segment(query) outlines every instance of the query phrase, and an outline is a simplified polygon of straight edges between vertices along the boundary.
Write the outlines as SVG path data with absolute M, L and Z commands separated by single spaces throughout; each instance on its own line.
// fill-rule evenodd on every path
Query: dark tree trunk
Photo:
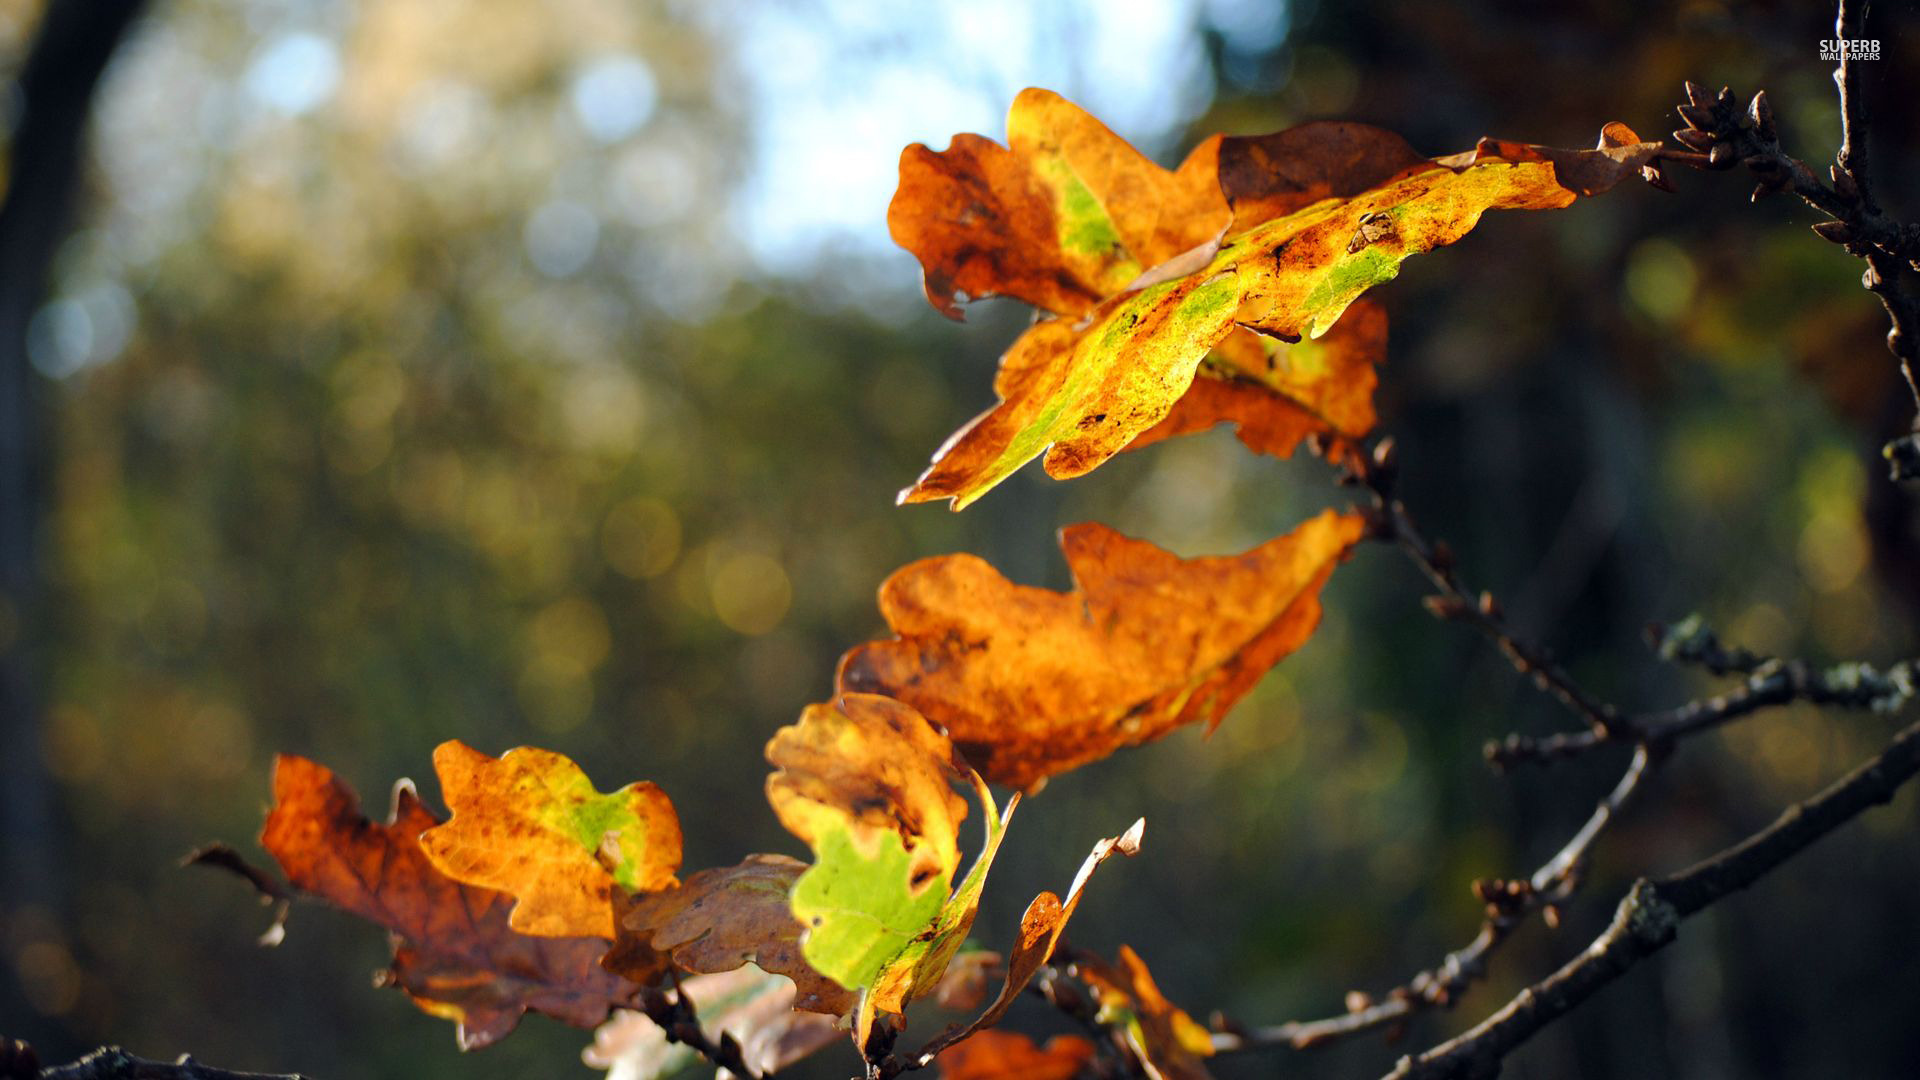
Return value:
M 92 98 L 109 59 L 142 8 L 145 0 L 52 0 L 18 82 L 19 120 L 8 153 L 7 187 L 0 208 L 0 883 L 0 924 L 16 908 L 30 904 L 52 912 L 62 911 L 55 792 L 44 764 L 40 734 L 40 676 L 45 654 L 42 576 L 38 548 L 47 500 L 47 425 L 41 411 L 42 379 L 30 366 L 27 343 L 29 322 L 45 297 L 52 260 L 69 227 Z M 0 1015 L 21 1016 L 18 988 L 0 978 Z

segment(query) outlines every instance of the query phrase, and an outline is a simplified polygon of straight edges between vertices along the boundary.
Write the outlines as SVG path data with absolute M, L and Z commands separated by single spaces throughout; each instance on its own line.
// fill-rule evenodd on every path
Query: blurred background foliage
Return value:
M 1328 3 L 1227 0 L 863 5 L 852 0 L 155 0 L 110 67 L 95 106 L 82 214 L 28 334 L 46 432 L 46 503 L 0 509 L 38 517 L 45 611 L 0 611 L 0 645 L 35 656 L 43 705 L 32 741 L 0 748 L 0 783 L 40 774 L 56 782 L 54 826 L 4 839 L 46 877 L 0 884 L 0 1026 L 56 1058 L 111 1039 L 140 1052 L 329 1077 L 578 1077 L 584 1035 L 535 1017 L 501 1047 L 461 1057 L 446 1026 L 365 981 L 384 958 L 380 934 L 324 910 L 296 910 L 284 946 L 253 945 L 267 916 L 234 884 L 173 865 L 195 843 L 256 832 L 274 751 L 310 754 L 352 778 L 376 813 L 395 776 L 424 776 L 437 741 L 548 746 L 578 758 L 602 786 L 653 778 L 681 807 L 691 868 L 797 847 L 762 802 L 764 738 L 828 692 L 838 652 L 881 631 L 872 590 L 897 565 L 936 552 L 977 551 L 1021 582 L 1066 585 L 1052 530 L 1094 518 L 1187 554 L 1240 550 L 1345 497 L 1318 463 L 1255 460 L 1222 432 L 1163 444 L 1063 486 L 1030 469 L 963 516 L 890 504 L 951 428 L 989 403 L 993 360 L 1025 315 L 1001 303 L 950 325 L 919 300 L 913 260 L 887 246 L 882 221 L 900 146 L 970 129 L 1001 138 L 1005 105 L 1024 84 L 1056 87 L 1166 161 L 1207 131 L 1263 132 L 1320 116 L 1371 120 L 1441 154 L 1488 135 L 1582 146 L 1611 118 L 1662 138 L 1683 78 L 1771 91 L 1791 149 L 1820 160 L 1838 140 L 1820 4 Z M 1750 208 L 1739 176 L 1680 175 L 1678 196 L 1632 189 L 1555 214 L 1495 215 L 1460 246 L 1413 262 L 1381 295 L 1394 321 L 1382 423 L 1402 444 L 1409 504 L 1579 677 L 1629 708 L 1670 705 L 1711 685 L 1657 666 L 1638 628 L 1698 610 L 1741 644 L 1817 660 L 1911 656 L 1920 601 L 1913 500 L 1884 481 L 1874 450 L 1909 414 L 1855 261 L 1806 232 L 1812 213 L 1781 199 Z M 1010 831 L 976 934 L 1004 946 L 1034 890 L 1063 887 L 1090 841 L 1147 815 L 1144 856 L 1106 868 L 1072 929 L 1083 948 L 1139 947 L 1175 1001 L 1257 1023 L 1338 1012 L 1347 989 L 1385 989 L 1472 937 L 1471 878 L 1522 874 L 1560 844 L 1615 777 L 1612 759 L 1497 779 L 1478 762 L 1483 739 L 1565 724 L 1481 642 L 1420 612 L 1418 579 L 1391 551 L 1363 550 L 1333 582 L 1325 626 L 1207 741 L 1190 731 L 1057 779 Z M 1920 859 L 1911 793 L 1686 930 L 1676 945 L 1513 1059 L 1516 1077 L 1907 1076 L 1919 1054 Z M 1876 747 L 1888 721 L 1793 708 L 1698 741 L 1609 841 L 1561 931 L 1525 930 L 1457 1014 L 1419 1019 L 1408 1038 L 1427 1045 L 1476 1018 L 1583 945 L 1633 875 L 1673 869 L 1739 837 Z M 1920 46 L 1911 4 L 1874 11 L 1884 59 L 1870 66 L 1880 179 L 1914 175 Z M 1405 1048 L 1369 1042 L 1220 1066 L 1223 1075 L 1374 1076 Z M 37 0 L 0 1 L 0 67 L 17 74 L 43 13 Z M 846 1075 L 849 1055 L 806 1075 Z

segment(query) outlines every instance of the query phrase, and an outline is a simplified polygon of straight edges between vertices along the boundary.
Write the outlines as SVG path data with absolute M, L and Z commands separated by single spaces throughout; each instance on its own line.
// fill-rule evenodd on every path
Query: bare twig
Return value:
M 1351 481 L 1364 487 L 1373 499 L 1375 535 L 1396 544 L 1440 593 L 1427 599 L 1426 606 L 1437 618 L 1467 623 L 1492 639 L 1514 668 L 1585 721 L 1591 729 L 1615 738 L 1632 734 L 1615 708 L 1585 691 L 1562 669 L 1547 650 L 1518 636 L 1506 622 L 1502 608 L 1489 592 L 1473 593 L 1459 578 L 1451 551 L 1443 541 L 1429 539 L 1420 529 L 1403 503 L 1393 495 L 1396 477 L 1395 445 L 1390 436 L 1377 444 L 1370 459 L 1358 459 L 1351 465 Z
M 1682 920 L 1753 883 L 1868 808 L 1888 802 L 1897 790 L 1920 772 L 1920 722 L 1901 731 L 1886 749 L 1816 796 L 1787 809 L 1766 829 L 1671 878 L 1655 881 L 1640 879 L 1622 901 L 1609 928 L 1576 958 L 1549 977 L 1521 992 L 1508 1005 L 1468 1032 L 1418 1056 L 1402 1059 L 1390 1080 L 1495 1077 L 1503 1058 L 1548 1024 L 1562 1016 L 1639 962 L 1673 941 Z
M 1472 983 L 1485 977 L 1488 957 L 1533 914 L 1563 902 L 1579 888 L 1594 843 L 1638 792 L 1657 762 L 1656 752 L 1643 744 L 1616 785 L 1599 803 L 1580 830 L 1528 878 L 1515 881 L 1476 881 L 1475 890 L 1487 907 L 1487 917 L 1472 943 L 1447 955 L 1439 966 L 1420 973 L 1376 1002 L 1362 995 L 1355 995 L 1349 1013 L 1338 1017 L 1226 1032 L 1215 1036 L 1216 1053 L 1232 1053 L 1282 1045 L 1302 1049 L 1400 1022 L 1420 1011 L 1453 1005 Z
M 205 1066 L 185 1054 L 171 1063 L 139 1058 L 113 1046 L 97 1049 L 69 1064 L 39 1068 L 30 1047 L 15 1040 L 0 1039 L 0 1076 L 12 1080 L 306 1080 L 300 1074 L 270 1074 L 234 1071 Z
M 1920 270 L 1920 224 L 1903 223 L 1885 214 L 1872 197 L 1866 100 L 1859 83 L 1861 72 L 1850 45 L 1864 38 L 1865 3 L 1860 0 L 1840 0 L 1835 23 L 1839 46 L 1834 78 L 1840 101 L 1842 140 L 1825 183 L 1812 167 L 1782 151 L 1765 91 L 1756 94 L 1744 118 L 1734 107 L 1731 91 L 1723 88 L 1716 99 L 1696 84 L 1687 83 L 1688 104 L 1679 110 L 1688 127 L 1673 134 L 1689 150 L 1663 150 L 1662 159 L 1696 167 L 1723 169 L 1744 163 L 1759 181 L 1752 196 L 1756 200 L 1776 191 L 1790 191 L 1831 219 L 1815 226 L 1813 231 L 1867 263 L 1862 285 L 1882 301 L 1891 325 L 1886 340 L 1919 410 L 1920 386 L 1913 369 L 1920 360 L 1920 298 L 1901 281 L 1907 269 Z M 1897 480 L 1917 475 L 1906 460 L 1919 451 L 1912 435 L 1886 448 Z
M 674 988 L 671 993 L 655 988 L 644 989 L 640 996 L 641 1009 L 665 1034 L 669 1041 L 683 1045 L 742 1080 L 770 1080 L 767 1076 L 755 1072 L 745 1061 L 741 1046 L 731 1034 L 723 1031 L 717 1043 L 709 1038 L 701 1026 L 695 1009 L 679 980 L 678 973 L 670 970 Z
M 1883 671 L 1865 663 L 1849 663 L 1818 671 L 1801 661 L 1767 660 L 1749 675 L 1743 685 L 1727 693 L 1695 701 L 1665 711 L 1635 716 L 1631 722 L 1637 742 L 1665 749 L 1687 737 L 1770 707 L 1798 701 L 1888 712 L 1901 706 L 1914 695 L 1915 662 L 1905 660 Z M 1486 746 L 1486 757 L 1499 768 L 1527 762 L 1549 762 L 1581 754 L 1616 740 L 1602 732 L 1590 730 L 1542 737 L 1515 734 Z

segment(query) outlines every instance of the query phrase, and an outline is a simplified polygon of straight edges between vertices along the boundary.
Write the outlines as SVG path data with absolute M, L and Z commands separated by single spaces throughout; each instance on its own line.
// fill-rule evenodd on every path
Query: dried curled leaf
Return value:
M 732 971 L 750 963 L 770 973 L 786 976 L 794 983 L 793 1008 L 841 1016 L 855 1005 L 854 995 L 814 970 L 805 960 L 800 943 L 803 929 L 789 906 L 789 893 L 807 865 L 783 855 L 758 854 L 734 866 L 698 871 L 681 886 L 637 897 L 622 917 L 623 947 L 637 942 L 647 950 L 667 953 L 682 970 L 706 975 Z M 637 974 L 644 976 L 651 958 L 643 955 Z
M 600 795 L 582 770 L 563 755 L 533 748 L 517 748 L 496 759 L 454 740 L 435 748 L 434 763 L 453 819 L 420 837 L 420 846 L 443 873 L 458 880 L 512 894 L 518 901 L 511 916 L 514 930 L 538 936 L 615 936 L 614 888 L 645 893 L 674 885 L 681 858 L 681 831 L 670 799 L 652 783 L 635 783 L 610 794 Z
M 796 1012 L 793 983 L 748 965 L 725 973 L 696 975 L 680 984 L 711 1040 L 729 1034 L 740 1045 L 743 1061 L 757 1072 L 766 1075 L 795 1063 L 840 1038 L 831 1019 L 816 1013 Z M 609 1070 L 607 1080 L 652 1080 L 677 1073 L 699 1060 L 694 1052 L 668 1039 L 667 1033 L 642 1012 L 620 1010 L 596 1030 L 593 1043 L 581 1053 L 587 1066 Z
M 1416 159 L 1390 134 L 1354 125 L 1315 125 L 1271 136 L 1212 144 L 1224 193 L 1234 203 L 1233 225 L 1222 241 L 1186 252 L 1097 299 L 1097 304 L 1033 326 L 1004 355 L 995 387 L 1001 402 L 953 435 L 918 482 L 900 495 L 903 503 L 948 499 L 960 510 L 1042 453 L 1049 476 L 1065 479 L 1089 472 L 1163 421 L 1190 387 L 1202 360 L 1241 326 L 1290 341 L 1325 334 L 1362 292 L 1395 276 L 1403 259 L 1461 239 L 1488 209 L 1551 209 L 1600 192 L 1641 171 L 1657 149 L 1618 124 L 1608 126 L 1598 150 L 1565 151 L 1483 139 L 1474 152 L 1436 160 Z M 1017 236 L 978 237 L 974 257 L 984 265 L 1017 257 L 985 245 L 1018 242 Z
M 1134 856 L 1139 850 L 1145 825 L 1144 819 L 1138 819 L 1125 833 L 1098 841 L 1074 878 L 1064 902 L 1053 892 L 1042 892 L 1030 904 L 1022 918 L 1018 938 L 1006 962 L 1006 978 L 1001 991 L 989 1008 L 963 1029 L 938 1041 L 934 1049 L 978 1037 L 1001 1019 L 1036 973 L 1048 962 L 1094 871 L 1113 853 Z
M 1094 1060 L 1094 1044 L 1083 1037 L 1070 1035 L 1055 1036 L 1042 1048 L 1028 1036 L 1016 1033 L 988 1031 L 977 1035 L 964 1044 L 948 1047 L 938 1058 L 942 1080 L 1072 1080 Z
M 486 1046 L 509 1033 L 528 1009 L 577 1026 L 593 1028 L 617 1005 L 630 1003 L 639 987 L 600 968 L 608 942 L 596 937 L 538 938 L 515 933 L 509 926 L 510 896 L 446 878 L 423 854 L 417 838 L 439 822 L 405 782 L 398 787 L 387 824 L 367 820 L 353 791 L 326 768 L 304 758 L 280 756 L 274 768 L 274 803 L 260 841 L 297 887 L 391 931 L 398 938 L 394 960 L 380 981 L 400 987 L 426 1012 L 457 1021 L 460 1046 L 470 1049 Z
M 1009 115 L 1007 148 L 978 135 L 957 134 L 946 151 L 937 152 L 917 143 L 902 152 L 899 187 L 887 215 L 894 240 L 920 259 L 928 299 L 941 312 L 958 319 L 957 292 L 973 298 L 1007 294 L 1058 314 L 1081 314 L 1126 285 L 1143 270 L 1217 235 L 1229 217 L 1216 178 L 1217 138 L 1201 144 L 1175 172 L 1157 166 L 1079 107 L 1049 91 L 1028 88 L 1015 99 Z
M 1319 589 L 1363 534 L 1365 522 L 1356 514 L 1327 511 L 1284 535 L 1241 555 L 1184 559 L 1098 524 L 1063 529 L 1060 542 L 1076 586 L 1070 593 L 1013 584 L 983 560 L 965 553 L 922 560 L 896 571 L 880 588 L 880 609 L 897 638 L 857 646 L 842 659 L 837 682 L 842 693 L 884 693 L 905 702 L 946 728 L 963 753 L 993 782 L 1029 790 L 1046 778 L 1192 723 L 1216 724 L 1265 671 L 1307 640 L 1320 620 Z
M 1085 959 L 1076 961 L 1076 972 L 1093 988 L 1100 1005 L 1100 1022 L 1121 1026 L 1130 1046 L 1151 1080 L 1206 1080 L 1210 1075 L 1202 1062 L 1215 1052 L 1210 1033 L 1162 994 L 1143 960 L 1128 946 L 1122 945 L 1116 967 Z
M 863 991 L 855 1019 L 856 1037 L 864 1045 L 875 1015 L 900 1013 L 907 1001 L 933 991 L 971 925 L 984 881 L 1014 806 L 1001 816 L 983 782 L 974 784 L 986 815 L 987 844 L 958 888 L 950 888 L 958 863 L 957 836 L 967 806 L 951 787 L 957 779 L 951 742 L 908 705 L 876 695 L 846 694 L 831 705 L 808 706 L 798 724 L 781 729 L 767 745 L 767 759 L 778 768 L 767 781 L 769 799 L 783 823 L 812 847 L 816 862 L 794 882 L 790 895 L 792 910 L 806 928 L 802 951 L 809 966 L 848 989 Z

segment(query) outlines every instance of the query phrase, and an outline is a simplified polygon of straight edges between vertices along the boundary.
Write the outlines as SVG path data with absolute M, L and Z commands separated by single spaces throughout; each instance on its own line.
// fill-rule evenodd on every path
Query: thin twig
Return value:
M 1906 269 L 1920 271 L 1920 224 L 1902 223 L 1883 212 L 1872 197 L 1869 164 L 1869 127 L 1865 95 L 1860 84 L 1861 69 L 1852 55 L 1851 43 L 1863 39 L 1866 4 L 1860 0 L 1840 0 L 1834 25 L 1840 45 L 1833 77 L 1838 91 L 1843 137 L 1830 170 L 1831 186 L 1804 162 L 1782 151 L 1764 90 L 1756 95 L 1745 118 L 1733 108 L 1731 92 L 1723 89 L 1715 101 L 1698 85 L 1688 83 L 1689 104 L 1680 110 L 1689 127 L 1674 135 L 1693 150 L 1663 149 L 1661 159 L 1700 168 L 1727 169 L 1743 163 L 1760 181 L 1753 194 L 1755 200 L 1776 191 L 1790 191 L 1831 219 L 1814 227 L 1817 233 L 1867 263 L 1862 285 L 1882 301 L 1891 325 L 1886 340 L 1919 410 L 1920 381 L 1916 381 L 1915 365 L 1920 362 L 1920 299 L 1902 281 Z M 1896 479 L 1910 475 L 1896 467 Z
M 1848 663 L 1817 671 L 1802 661 L 1768 660 L 1751 673 L 1740 687 L 1719 696 L 1693 701 L 1669 710 L 1632 717 L 1637 742 L 1667 749 L 1680 740 L 1770 707 L 1797 701 L 1887 712 L 1903 705 L 1915 694 L 1915 661 L 1903 661 L 1884 670 L 1862 663 Z M 1486 746 L 1487 759 L 1502 769 L 1526 762 L 1550 762 L 1585 753 L 1615 740 L 1604 733 L 1592 730 L 1541 737 L 1514 734 Z
M 686 1046 L 714 1065 L 725 1069 L 743 1080 L 769 1080 L 753 1070 L 744 1059 L 742 1048 L 730 1033 L 722 1032 L 717 1043 L 709 1038 L 700 1024 L 696 1010 L 681 984 L 677 971 L 669 970 L 675 988 L 671 994 L 652 988 L 644 990 L 640 998 L 641 1010 L 666 1034 L 667 1040 Z
M 97 1049 L 68 1064 L 43 1068 L 37 1071 L 10 1071 L 0 1074 L 29 1080 L 309 1080 L 298 1074 L 271 1074 L 234 1071 L 205 1066 L 185 1054 L 172 1063 L 139 1058 L 113 1045 Z M 12 1056 L 6 1064 L 31 1060 L 31 1052 L 24 1044 L 1 1039 Z
M 1563 902 L 1579 888 L 1594 843 L 1639 791 L 1661 758 L 1644 744 L 1639 748 L 1616 786 L 1599 802 L 1581 829 L 1526 880 L 1476 882 L 1476 890 L 1487 905 L 1487 918 L 1472 943 L 1449 954 L 1436 968 L 1424 971 L 1376 1002 L 1356 994 L 1353 1009 L 1339 1017 L 1224 1032 L 1214 1036 L 1217 1053 L 1234 1053 L 1277 1046 L 1303 1049 L 1400 1022 L 1426 1009 L 1449 1007 L 1474 983 L 1485 976 L 1489 956 L 1519 927 L 1537 912 Z
M 1519 637 L 1506 622 L 1503 611 L 1489 592 L 1474 593 L 1459 578 L 1451 551 L 1443 542 L 1427 538 L 1393 490 L 1397 472 L 1393 439 L 1389 437 L 1377 444 L 1371 459 L 1359 459 L 1351 465 L 1351 481 L 1364 487 L 1373 498 L 1375 535 L 1396 544 L 1440 593 L 1428 599 L 1426 607 L 1438 618 L 1470 624 L 1493 641 L 1515 670 L 1561 702 L 1594 729 L 1616 739 L 1632 733 L 1615 708 L 1585 691 L 1560 667 L 1547 649 Z
M 1668 879 L 1638 881 L 1619 905 L 1611 926 L 1577 957 L 1550 976 L 1521 992 L 1509 1004 L 1468 1032 L 1418 1056 L 1402 1059 L 1389 1080 L 1480 1080 L 1497 1075 L 1502 1060 L 1525 1041 L 1638 963 L 1673 941 L 1681 921 L 1754 882 L 1868 808 L 1889 802 L 1898 789 L 1920 772 L 1920 722 L 1900 731 L 1887 748 L 1816 796 L 1787 809 L 1768 828 Z

